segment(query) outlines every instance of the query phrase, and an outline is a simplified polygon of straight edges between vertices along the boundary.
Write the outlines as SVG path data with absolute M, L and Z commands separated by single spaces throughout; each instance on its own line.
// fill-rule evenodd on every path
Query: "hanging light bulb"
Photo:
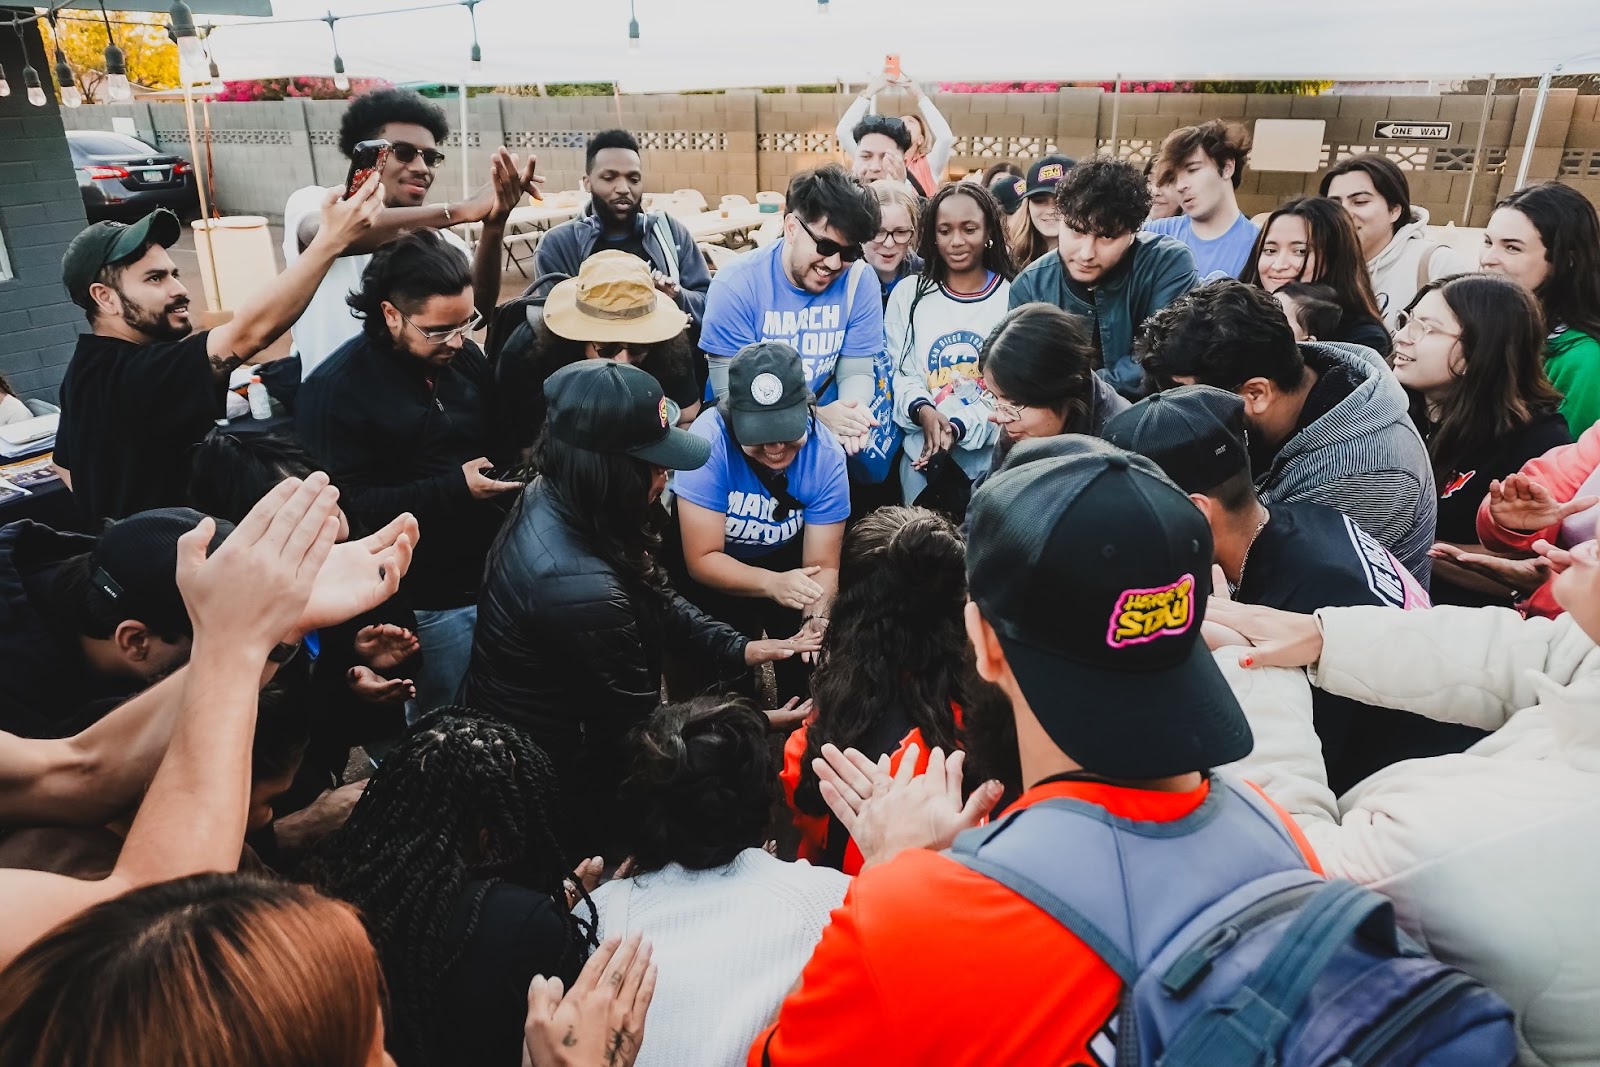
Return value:
M 209 73 L 211 81 L 210 90 L 213 94 L 218 94 L 224 91 L 225 84 L 220 74 L 220 70 L 214 58 L 211 58 L 209 62 Z
M 817 0 L 817 12 L 819 16 L 825 16 L 830 12 L 829 0 Z
M 104 59 L 107 78 L 108 94 L 113 101 L 127 101 L 132 95 L 126 72 L 126 62 L 125 55 L 116 43 L 105 5 L 105 0 L 99 0 L 107 34 L 107 46 L 104 52 Z
M 469 55 L 469 62 L 475 71 L 481 69 L 482 61 L 482 50 L 479 42 L 475 8 L 481 0 L 460 0 L 463 6 L 467 7 L 471 23 L 473 39 Z
M 179 52 L 180 72 L 187 82 L 201 80 L 206 67 L 206 55 L 198 34 L 189 5 L 183 0 L 175 0 L 169 11 L 170 33 L 176 40 Z
M 630 19 L 628 33 L 628 49 L 636 52 L 640 47 L 640 28 L 636 16 L 633 0 L 630 0 Z
M 334 59 L 334 86 L 341 91 L 346 91 L 350 89 L 351 83 L 345 71 L 345 67 L 341 56 L 336 53 Z
M 27 91 L 27 96 L 30 103 L 35 106 L 44 106 L 48 100 L 42 87 L 38 72 L 30 65 L 26 65 L 23 69 L 23 81 Z
M 4 65 L 0 65 L 0 98 L 11 96 L 11 88 L 3 66 Z
M 61 103 L 68 108 L 78 108 L 83 101 L 81 92 L 76 85 L 73 74 L 61 48 L 57 46 L 55 50 L 55 74 L 59 89 Z

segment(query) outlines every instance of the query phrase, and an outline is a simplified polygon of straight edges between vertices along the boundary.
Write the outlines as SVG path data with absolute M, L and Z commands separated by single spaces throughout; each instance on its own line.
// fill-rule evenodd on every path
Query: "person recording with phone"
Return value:
M 300 388 L 296 413 L 299 439 L 339 484 L 352 521 L 377 529 L 402 512 L 412 513 L 429 534 L 403 589 L 416 613 L 422 666 L 414 675 L 416 694 L 410 719 L 451 701 L 470 656 L 478 588 L 487 552 L 505 514 L 497 499 L 522 485 L 490 477 L 489 364 L 467 334 L 481 323 L 466 262 L 439 230 L 421 229 L 386 244 L 371 256 L 358 288 L 347 302 L 363 329 L 322 363 Z
M 475 305 L 486 317 L 497 303 L 502 265 L 500 255 L 506 220 L 525 191 L 538 199 L 537 157 L 531 156 L 523 163 L 502 147 L 490 156 L 491 178 L 470 200 L 425 202 L 448 157 L 438 147 L 450 130 L 443 110 L 411 90 L 385 86 L 353 98 L 342 118 L 339 131 L 339 151 L 352 162 L 346 193 L 365 170 L 377 172 L 385 214 L 363 239 L 351 246 L 333 266 L 309 306 L 293 325 L 295 350 L 301 360 L 303 379 L 345 342 L 360 333 L 361 323 L 344 301 L 348 293 L 361 287 L 361 277 L 374 251 L 395 238 L 422 227 L 434 228 L 471 264 Z M 318 206 L 329 190 L 313 184 L 293 192 L 284 206 L 284 263 L 292 265 L 309 247 L 319 228 Z M 484 226 L 476 257 L 450 227 L 480 222 Z

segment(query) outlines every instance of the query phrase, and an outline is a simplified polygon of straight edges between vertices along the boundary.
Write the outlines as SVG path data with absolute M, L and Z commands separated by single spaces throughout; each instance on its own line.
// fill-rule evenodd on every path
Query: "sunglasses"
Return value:
M 843 263 L 852 263 L 861 259 L 864 251 L 859 244 L 840 244 L 830 239 L 818 237 L 798 214 L 793 215 L 801 228 L 814 244 L 818 255 L 823 258 L 829 258 L 838 255 Z
M 420 154 L 426 166 L 430 169 L 436 169 L 442 165 L 446 158 L 443 153 L 434 149 L 421 149 L 414 145 L 404 142 L 391 142 L 391 154 L 400 164 L 409 165 Z
M 595 342 L 594 347 L 598 357 L 606 359 L 614 359 L 622 353 L 627 352 L 636 361 L 643 361 L 648 357 L 654 345 L 628 342 Z

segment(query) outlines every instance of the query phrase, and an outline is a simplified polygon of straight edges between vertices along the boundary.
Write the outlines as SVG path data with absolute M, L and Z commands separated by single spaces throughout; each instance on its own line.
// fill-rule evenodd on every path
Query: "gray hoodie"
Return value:
M 1256 471 L 1256 487 L 1264 502 L 1309 500 L 1331 506 L 1349 516 L 1400 560 L 1426 588 L 1431 577 L 1429 550 L 1434 540 L 1436 516 L 1435 484 L 1426 448 L 1408 414 L 1408 396 L 1378 353 L 1359 345 L 1309 342 L 1300 346 L 1310 366 L 1324 376 L 1337 367 L 1345 368 L 1358 382 L 1353 391 L 1286 441 L 1265 468 Z

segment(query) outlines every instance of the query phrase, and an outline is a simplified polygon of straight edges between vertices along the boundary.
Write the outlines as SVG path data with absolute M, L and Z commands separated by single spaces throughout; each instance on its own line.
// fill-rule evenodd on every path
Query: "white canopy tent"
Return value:
M 634 0 L 642 47 L 628 49 L 629 0 L 591 0 L 578 6 L 546 0 L 481 0 L 476 12 L 484 62 L 468 64 L 472 32 L 466 6 L 353 18 L 429 0 L 273 0 L 273 19 L 228 19 L 212 34 L 211 50 L 226 79 L 331 74 L 333 50 L 327 27 L 316 22 L 331 10 L 338 17 L 338 47 L 349 76 L 483 85 L 612 80 L 628 93 L 866 80 L 894 52 L 910 75 L 929 81 L 1175 79 L 1430 79 L 1600 70 L 1600 3 L 1595 0 L 1449 0 L 1358 0 L 1312 6 L 1273 0 L 1142 0 L 1138 2 L 976 7 L 968 0 L 829 0 L 825 16 L 815 0 Z

